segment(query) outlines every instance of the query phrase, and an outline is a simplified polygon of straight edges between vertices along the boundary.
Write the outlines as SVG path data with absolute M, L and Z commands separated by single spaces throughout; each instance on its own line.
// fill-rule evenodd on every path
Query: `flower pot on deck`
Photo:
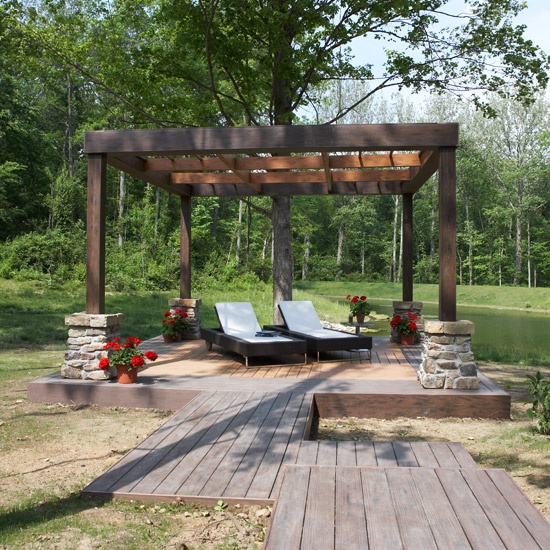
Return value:
M 130 370 L 128 370 L 128 367 L 124 365 L 116 365 L 117 375 L 117 382 L 121 384 L 131 384 L 137 382 L 138 372 L 138 368 L 133 368 Z
M 414 345 L 415 335 L 413 334 L 401 334 L 401 345 Z

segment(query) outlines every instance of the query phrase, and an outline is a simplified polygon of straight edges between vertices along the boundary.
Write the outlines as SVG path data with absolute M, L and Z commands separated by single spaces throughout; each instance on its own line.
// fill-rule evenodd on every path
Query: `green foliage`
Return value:
M 550 435 L 550 379 L 544 379 L 539 371 L 534 375 L 527 375 L 529 382 L 529 394 L 533 397 L 532 406 L 526 411 L 529 418 L 537 420 L 537 428 L 539 432 L 545 435 Z
M 14 278 L 22 280 L 39 279 L 46 277 L 51 280 L 64 281 L 71 280 L 81 280 L 84 273 L 83 263 L 85 259 L 85 232 L 82 224 L 75 224 L 70 231 L 64 231 L 57 229 L 48 230 L 42 233 L 32 232 L 22 235 L 11 240 L 0 244 L 0 276 L 6 278 Z
M 229 506 L 222 500 L 218 500 L 216 505 L 215 505 L 213 509 L 218 512 L 222 512 Z

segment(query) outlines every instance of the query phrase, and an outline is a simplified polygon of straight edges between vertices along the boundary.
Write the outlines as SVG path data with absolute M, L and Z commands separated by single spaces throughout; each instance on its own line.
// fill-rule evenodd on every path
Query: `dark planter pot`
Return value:
M 401 345 L 414 345 L 415 335 L 413 334 L 401 334 Z

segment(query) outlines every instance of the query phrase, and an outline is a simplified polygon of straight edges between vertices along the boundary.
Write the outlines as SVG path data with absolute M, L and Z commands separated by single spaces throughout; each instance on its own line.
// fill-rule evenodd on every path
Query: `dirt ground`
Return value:
M 5 388 L 0 405 L 0 505 L 6 509 L 29 498 L 39 507 L 57 498 L 69 503 L 80 490 L 166 421 L 170 413 L 159 411 L 106 408 L 85 405 L 41 404 L 27 402 L 25 388 Z M 525 416 L 529 398 L 524 368 L 484 365 L 482 371 L 513 395 L 512 419 L 508 420 L 399 418 L 394 420 L 360 419 L 355 418 L 319 419 L 319 439 L 394 440 L 412 441 L 416 439 L 460 441 L 481 467 L 505 468 L 543 515 L 550 521 L 550 437 L 540 435 L 533 430 L 534 423 Z M 231 540 L 233 545 L 222 548 L 260 548 L 270 516 L 270 507 L 197 507 L 133 503 L 131 508 L 88 504 L 74 510 L 81 521 L 115 525 L 129 515 L 152 530 L 166 529 L 168 541 L 161 547 L 168 549 L 204 548 L 219 548 L 223 541 Z M 60 532 L 35 538 L 26 548 L 119 548 L 114 539 L 104 546 L 70 525 Z M 550 368 L 540 369 L 545 376 L 550 376 Z

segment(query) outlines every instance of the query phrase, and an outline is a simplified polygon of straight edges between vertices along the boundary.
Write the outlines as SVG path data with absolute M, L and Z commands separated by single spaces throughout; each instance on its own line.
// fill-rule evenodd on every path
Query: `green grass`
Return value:
M 15 282 L 0 279 L 0 298 L 3 304 L 0 314 L 0 350 L 16 352 L 20 349 L 59 352 L 65 349 L 67 329 L 64 323 L 65 315 L 85 310 L 85 289 L 83 285 L 54 285 L 37 282 Z M 401 297 L 401 285 L 388 283 L 304 282 L 295 282 L 294 299 L 312 300 L 322 320 L 337 322 L 347 319 L 349 304 L 345 298 L 347 294 L 366 294 L 375 309 L 387 316 L 390 312 L 391 301 Z M 524 315 L 540 315 L 540 323 L 536 319 L 536 326 L 544 333 L 550 325 L 548 314 L 550 310 L 550 289 L 544 288 L 533 289 L 510 287 L 478 287 L 460 286 L 457 290 L 458 303 L 473 307 L 473 313 L 484 312 L 502 317 L 502 322 L 506 322 L 506 311 L 502 307 L 523 309 L 529 311 Z M 109 293 L 106 297 L 106 312 L 123 314 L 122 337 L 131 335 L 146 339 L 159 334 L 162 315 L 168 306 L 168 300 L 178 296 L 178 289 L 171 292 L 135 292 L 131 294 Z M 262 284 L 249 284 L 242 288 L 219 288 L 201 289 L 200 295 L 194 296 L 202 300 L 201 315 L 204 326 L 218 326 L 213 306 L 216 301 L 250 301 L 255 309 L 260 324 L 271 324 L 273 319 L 272 288 Z M 515 348 L 513 341 L 501 341 L 479 331 L 478 342 L 474 341 L 478 358 L 482 360 L 531 365 L 550 364 L 546 343 L 534 347 L 529 341 L 521 348 Z M 429 310 L 436 312 L 438 293 L 438 285 L 415 285 L 415 299 L 425 302 L 425 315 L 429 316 Z M 19 367 L 12 357 L 0 360 L 0 382 L 5 374 L 5 365 L 9 363 L 10 369 L 29 368 L 33 366 Z M 375 335 L 385 336 L 389 334 L 388 321 L 384 318 L 376 322 Z M 34 366 L 39 369 L 41 359 Z M 515 320 L 521 324 L 523 319 Z
M 457 303 L 465 305 L 489 307 L 507 307 L 550 311 L 550 288 L 533 288 L 502 286 L 457 286 Z M 300 281 L 295 283 L 295 288 L 310 294 L 338 297 L 344 299 L 347 294 L 366 294 L 369 299 L 378 299 L 397 300 L 401 299 L 401 285 L 396 283 L 324 282 L 306 282 Z M 414 284 L 414 299 L 428 303 L 437 303 L 439 299 L 439 290 L 438 285 Z

